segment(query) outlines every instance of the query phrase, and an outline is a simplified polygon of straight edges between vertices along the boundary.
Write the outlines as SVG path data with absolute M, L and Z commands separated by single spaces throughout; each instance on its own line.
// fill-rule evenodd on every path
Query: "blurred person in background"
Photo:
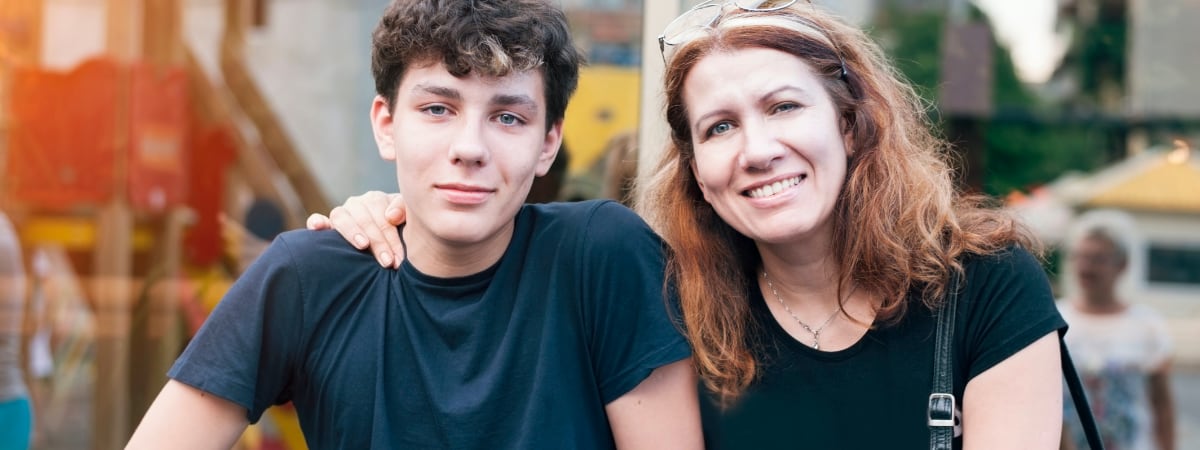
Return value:
M 26 282 L 20 246 L 15 230 L 5 214 L 0 213 L 0 450 L 24 450 L 29 447 L 33 428 L 32 406 L 21 362 L 21 346 L 23 339 L 23 314 L 25 306 Z
M 615 199 L 628 206 L 633 206 L 633 192 L 637 174 L 637 162 L 638 158 L 637 145 L 637 133 L 630 131 L 617 134 L 608 141 L 605 148 L 604 175 L 601 192 L 601 197 Z
M 52 266 L 51 256 L 45 247 L 31 249 L 28 284 L 29 297 L 25 320 L 29 334 L 27 349 L 27 371 L 30 395 L 34 411 L 44 415 L 51 395 L 55 366 L 52 345 L 52 332 L 50 300 L 47 295 L 46 286 L 51 276 Z M 32 446 L 39 447 L 46 444 L 49 437 L 46 428 L 46 420 L 35 419 Z
M 1069 273 L 1078 289 L 1058 307 L 1071 328 L 1065 339 L 1079 371 L 1104 442 L 1109 449 L 1132 450 L 1175 450 L 1175 413 L 1169 385 L 1172 347 L 1164 318 L 1148 306 L 1128 303 L 1118 293 L 1117 284 L 1129 264 L 1128 246 L 1113 228 L 1093 224 L 1085 226 L 1068 247 Z M 1064 447 L 1070 449 L 1087 448 L 1071 402 L 1066 402 Z

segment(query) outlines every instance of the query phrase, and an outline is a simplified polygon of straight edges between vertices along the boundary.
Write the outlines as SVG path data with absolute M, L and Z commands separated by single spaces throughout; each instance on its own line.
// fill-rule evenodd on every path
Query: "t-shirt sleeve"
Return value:
M 675 321 L 676 316 L 668 311 L 668 305 L 675 305 L 673 290 L 667 289 L 664 283 L 664 244 L 636 214 L 617 203 L 607 202 L 599 205 L 593 212 L 581 240 L 581 256 L 584 260 L 584 294 L 586 309 L 591 318 L 587 322 L 596 374 L 603 401 L 607 404 L 635 388 L 656 368 L 687 358 L 692 353 Z
M 230 288 L 167 374 L 170 378 L 238 404 L 247 410 L 247 421 L 255 424 L 267 407 L 290 400 L 290 375 L 301 345 L 303 304 L 301 284 L 285 240 L 280 237 L 262 254 Z
M 1045 273 L 1035 257 L 1022 248 L 1015 247 L 992 255 L 975 256 L 967 266 L 965 295 L 968 302 L 960 303 L 960 312 L 967 306 L 965 317 L 960 317 L 958 327 L 965 339 L 959 347 L 956 356 L 968 362 L 967 381 L 1008 358 L 1047 334 L 1055 331 L 1064 332 L 1067 327 L 1057 308 Z
M 1149 348 L 1147 352 L 1146 365 L 1145 370 L 1149 372 L 1157 372 L 1163 369 L 1164 367 L 1172 357 L 1173 347 L 1167 323 L 1163 316 L 1147 307 L 1143 309 L 1149 336 Z

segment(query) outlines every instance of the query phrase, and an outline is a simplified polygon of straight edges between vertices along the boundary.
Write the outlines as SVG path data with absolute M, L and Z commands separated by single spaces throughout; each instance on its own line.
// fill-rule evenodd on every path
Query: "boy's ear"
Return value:
M 536 176 L 544 176 L 549 170 L 552 165 L 561 146 L 562 138 L 562 129 L 563 121 L 560 119 L 551 126 L 546 133 L 538 159 L 537 163 Z
M 376 142 L 380 156 L 387 161 L 395 160 L 396 156 L 393 136 L 394 118 L 387 102 L 382 96 L 378 95 L 374 99 L 371 108 L 370 115 L 374 138 Z

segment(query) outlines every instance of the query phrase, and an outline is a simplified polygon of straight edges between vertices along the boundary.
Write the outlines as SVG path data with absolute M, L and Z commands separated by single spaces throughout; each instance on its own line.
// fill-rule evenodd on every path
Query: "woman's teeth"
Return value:
M 752 198 L 763 198 L 771 196 L 781 192 L 786 189 L 799 184 L 802 179 L 801 175 L 795 177 L 783 180 L 748 191 L 748 196 Z

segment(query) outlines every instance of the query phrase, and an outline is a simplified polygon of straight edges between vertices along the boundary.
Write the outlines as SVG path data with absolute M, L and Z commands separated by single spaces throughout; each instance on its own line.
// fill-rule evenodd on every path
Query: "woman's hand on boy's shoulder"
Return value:
M 336 231 L 353 246 L 360 250 L 371 250 L 382 267 L 398 268 L 404 253 L 397 226 L 405 222 L 406 210 L 402 195 L 397 193 L 386 193 L 379 191 L 369 191 L 363 194 L 349 197 L 343 204 L 332 209 L 328 216 L 317 213 L 310 215 L 305 223 L 308 230 L 321 230 L 332 229 Z

